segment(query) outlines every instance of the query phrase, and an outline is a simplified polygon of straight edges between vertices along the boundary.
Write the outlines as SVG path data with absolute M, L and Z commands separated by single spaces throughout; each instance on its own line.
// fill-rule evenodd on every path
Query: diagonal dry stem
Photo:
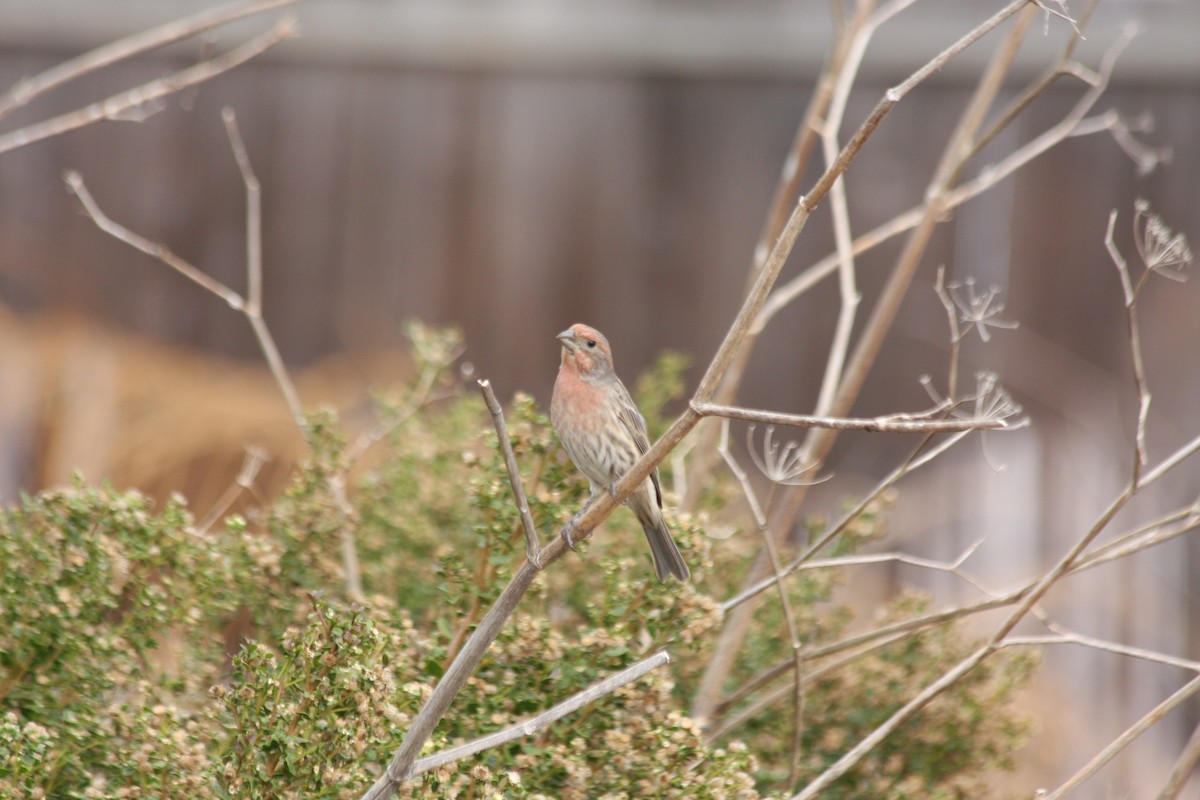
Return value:
M 1044 800 L 1059 800 L 1077 788 L 1111 760 L 1135 739 L 1158 722 L 1170 712 L 1200 692 L 1200 677 L 1196 677 L 1183 686 L 1136 722 L 1114 740 L 1063 784 L 1052 792 L 1044 795 Z
M 651 671 L 669 663 L 671 659 L 667 651 L 660 651 L 611 676 L 592 685 L 540 714 L 496 732 L 480 738 L 419 759 L 414 765 L 413 774 L 418 775 L 489 749 L 526 737 L 546 728 L 557 720 L 638 679 Z
M 192 37 L 230 22 L 294 3 L 298 0 L 238 0 L 233 2 L 146 30 L 105 45 L 62 63 L 37 75 L 21 80 L 0 98 L 0 117 L 69 82 L 122 61 Z
M 888 415 L 868 419 L 790 414 L 719 405 L 711 403 L 693 403 L 692 407 L 699 415 L 767 424 L 826 430 L 849 430 L 898 433 L 924 433 L 929 434 L 967 432 L 979 430 L 1004 430 L 1010 425 L 1003 417 L 988 417 L 931 419 L 924 415 Z
M 156 101 L 186 88 L 197 85 L 244 63 L 281 42 L 295 35 L 296 25 L 294 18 L 285 17 L 261 35 L 227 52 L 167 76 L 115 94 L 105 99 L 76 110 L 0 135 L 0 154 L 104 120 L 119 120 L 136 110 L 145 108 Z
M 718 450 L 738 482 L 751 509 L 759 534 L 770 556 L 781 606 L 791 645 L 793 671 L 793 725 L 792 748 L 789 776 L 789 785 L 794 785 L 798 777 L 802 752 L 804 696 L 804 659 L 796 618 L 782 573 L 782 564 L 769 528 L 767 513 L 779 484 L 773 483 L 766 504 L 760 503 L 745 470 L 735 458 L 728 445 L 729 420 L 723 420 Z
M 1196 726 L 1176 761 L 1168 778 L 1156 800 L 1178 800 L 1200 761 L 1200 725 Z
M 536 526 L 533 520 L 521 478 L 520 471 L 507 429 L 502 408 L 488 380 L 478 380 L 478 384 L 482 395 L 491 415 L 501 449 L 514 498 L 521 520 L 526 542 L 526 559 L 540 568 L 540 548 Z

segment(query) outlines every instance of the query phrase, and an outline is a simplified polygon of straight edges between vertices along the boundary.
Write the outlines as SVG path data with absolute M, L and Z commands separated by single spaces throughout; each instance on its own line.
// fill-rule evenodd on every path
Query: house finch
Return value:
M 593 496 L 602 489 L 612 490 L 615 484 L 649 448 L 646 426 L 629 393 L 614 371 L 611 348 L 605 337 L 594 329 L 582 324 L 576 324 L 556 337 L 562 344 L 561 361 L 551 400 L 551 418 L 554 429 L 573 463 L 589 480 Z M 663 581 L 669 575 L 686 582 L 690 573 L 663 519 L 661 486 L 656 468 L 625 502 L 634 512 L 647 538 L 658 578 Z

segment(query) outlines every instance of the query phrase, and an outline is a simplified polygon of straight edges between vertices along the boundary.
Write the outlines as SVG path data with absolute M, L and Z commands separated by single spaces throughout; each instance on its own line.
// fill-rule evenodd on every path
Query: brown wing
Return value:
M 637 409 L 624 384 L 617 383 L 620 401 L 618 405 L 619 410 L 618 417 L 636 445 L 640 455 L 644 455 L 649 450 L 650 444 L 645 420 Z M 649 473 L 655 490 L 657 505 L 661 509 L 663 505 L 660 481 L 657 467 Z

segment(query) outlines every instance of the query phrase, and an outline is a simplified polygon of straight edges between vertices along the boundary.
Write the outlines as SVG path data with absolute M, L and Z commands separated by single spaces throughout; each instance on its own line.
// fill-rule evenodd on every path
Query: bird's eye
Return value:
M 597 343 L 595 339 L 589 339 L 586 343 L 588 348 L 595 348 Z

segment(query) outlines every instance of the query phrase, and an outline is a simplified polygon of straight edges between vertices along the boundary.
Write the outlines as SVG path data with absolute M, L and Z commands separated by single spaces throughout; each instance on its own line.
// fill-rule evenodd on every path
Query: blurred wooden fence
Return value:
M 581 319 L 609 333 L 620 373 L 631 378 L 665 347 L 691 352 L 700 363 L 713 352 L 736 307 L 766 204 L 812 85 L 774 70 L 670 70 L 636 62 L 630 69 L 555 69 L 543 62 L 355 63 L 345 51 L 264 60 L 221 78 L 146 121 L 103 125 L 0 156 L 0 361 L 4 446 L 0 495 L 60 480 L 71 465 L 204 495 L 234 476 L 242 444 L 266 443 L 285 464 L 298 443 L 243 320 L 218 301 L 97 231 L 62 187 L 62 170 L 78 169 L 109 216 L 169 247 L 221 280 L 240 287 L 244 268 L 244 197 L 218 115 L 222 105 L 235 108 L 264 192 L 267 319 L 289 363 L 299 369 L 337 353 L 396 348 L 407 316 L 464 327 L 470 361 L 505 394 L 524 388 L 546 401 L 557 361 L 554 333 Z M 1101 242 L 1109 211 L 1117 208 L 1125 232 L 1135 197 L 1146 197 L 1173 227 L 1200 241 L 1200 75 L 1155 79 L 1135 57 L 1137 80 L 1116 82 L 1100 107 L 1154 114 L 1152 141 L 1174 147 L 1174 164 L 1144 179 L 1106 134 L 1068 142 L 943 225 L 857 412 L 870 414 L 920 408 L 928 401 L 915 379 L 944 369 L 947 347 L 942 311 L 930 289 L 937 265 L 1006 288 L 1007 316 L 1022 326 L 968 352 L 964 372 L 994 368 L 1032 415 L 1035 429 L 995 443 L 1009 470 L 994 475 L 975 452 L 958 455 L 910 483 L 893 527 L 915 553 L 946 558 L 986 533 L 980 568 L 1001 582 L 1046 562 L 1092 520 L 1126 474 L 1134 408 L 1118 283 Z M 1059 613 L 1090 632 L 1117 619 L 1115 637 L 1198 657 L 1196 545 L 1183 540 L 1091 579 Z M 972 88 L 952 75 L 904 100 L 847 176 L 854 226 L 863 231 L 918 202 L 941 145 Z M 1144 344 L 1154 395 L 1153 453 L 1200 431 L 1200 286 L 1153 287 L 1143 306 Z M 773 322 L 753 359 L 742 398 L 786 412 L 810 410 L 837 307 L 832 283 L 807 296 Z M 910 442 L 847 436 L 835 454 L 836 489 L 814 495 L 815 508 L 834 506 L 852 487 L 872 482 Z M 11 122 L 64 110 L 165 71 L 167 63 L 145 58 L 69 89 Z M 1106 741 L 1174 677 L 1153 670 L 1101 705 L 1088 723 Z M 1027 140 L 1061 117 L 1082 89 L 1067 78 L 988 151 L 985 162 Z M 357 405 L 361 386 L 384 379 L 375 359 L 306 385 L 305 400 Z M 1121 794 L 1173 757 L 1182 720 L 1135 749 Z M 74 54 L 10 44 L 0 54 L 0 87 Z M 1049 738 L 1047 774 L 1058 775 L 1093 752 L 1096 739 L 1077 740 L 1078 720 L 1048 720 L 1072 730 Z M 1051 653 L 1065 685 L 1099 692 L 1109 660 Z M 821 213 L 798 244 L 789 275 L 831 250 L 828 217 Z M 220 459 L 197 470 L 209 437 L 179 435 L 178 419 L 222 420 Z M 899 245 L 893 243 L 862 259 L 860 284 L 868 307 Z M 136 429 L 138 468 L 73 445 L 89 439 L 102 447 Z M 879 74 L 854 94 L 848 119 L 860 120 L 896 75 Z M 1196 483 L 1181 479 L 1156 491 L 1160 507 L 1195 499 Z M 62 312 L 86 315 L 125 334 L 60 322 Z M 187 356 L 133 340 L 132 333 L 207 353 Z M 891 580 L 927 580 L 897 569 Z

